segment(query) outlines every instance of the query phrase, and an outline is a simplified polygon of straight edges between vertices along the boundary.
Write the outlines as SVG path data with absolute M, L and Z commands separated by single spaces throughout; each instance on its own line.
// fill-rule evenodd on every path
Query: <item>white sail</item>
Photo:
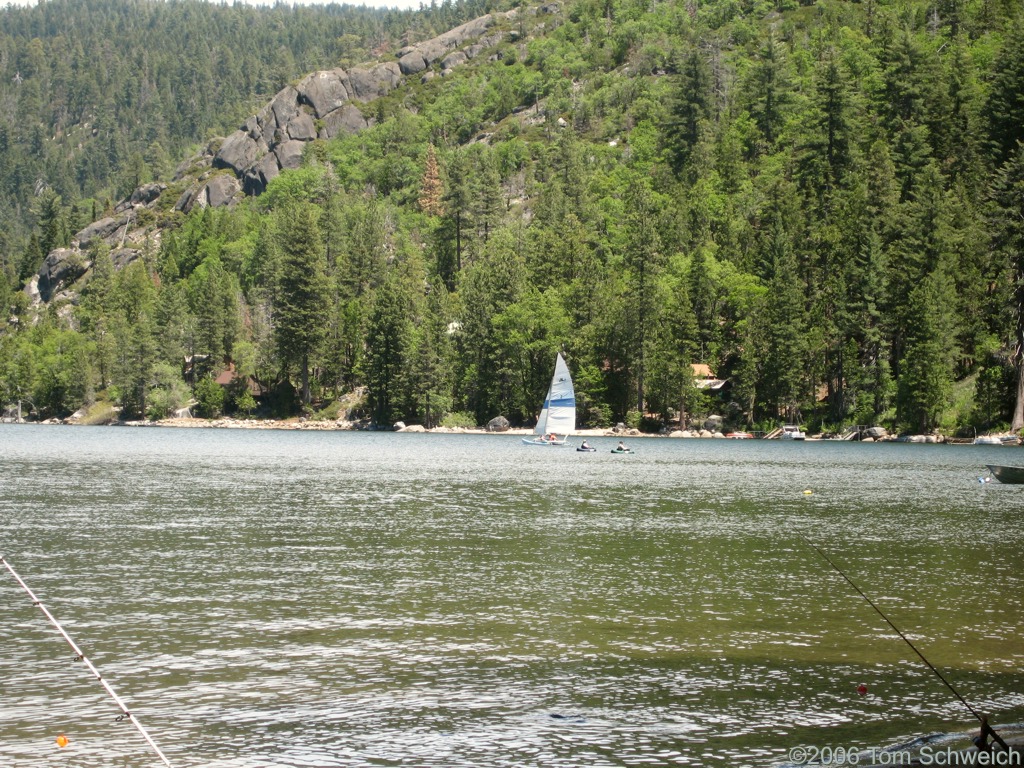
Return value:
M 568 367 L 559 352 L 557 357 L 553 376 L 535 430 L 537 435 L 552 434 L 570 435 L 576 430 L 576 405 L 573 384 Z

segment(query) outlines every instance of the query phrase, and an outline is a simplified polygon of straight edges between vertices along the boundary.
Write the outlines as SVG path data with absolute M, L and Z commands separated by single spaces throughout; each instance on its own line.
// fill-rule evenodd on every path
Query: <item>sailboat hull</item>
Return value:
M 544 446 L 565 446 L 567 443 L 567 439 L 559 440 L 558 439 L 552 440 L 546 440 L 539 438 L 530 439 L 522 438 L 522 442 L 527 445 Z

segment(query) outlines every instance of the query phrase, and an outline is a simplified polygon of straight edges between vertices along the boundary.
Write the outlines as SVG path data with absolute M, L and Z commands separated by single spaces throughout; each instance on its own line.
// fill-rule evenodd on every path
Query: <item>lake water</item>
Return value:
M 976 726 L 970 713 L 807 542 L 824 550 L 907 635 L 974 708 L 1001 724 L 1024 721 L 1024 487 L 978 483 L 986 463 L 1024 464 L 1021 449 L 979 446 L 636 439 L 636 455 L 611 455 L 613 440 L 597 439 L 598 453 L 526 446 L 511 436 L 4 425 L 0 429 L 0 550 L 115 689 L 174 765 L 225 768 L 407 766 L 470 768 L 613 766 L 766 766 L 784 763 L 792 746 L 868 748 Z M 5 569 L 0 570 L 0 766 L 154 766 L 160 761 L 129 722 L 117 722 L 118 708 Z

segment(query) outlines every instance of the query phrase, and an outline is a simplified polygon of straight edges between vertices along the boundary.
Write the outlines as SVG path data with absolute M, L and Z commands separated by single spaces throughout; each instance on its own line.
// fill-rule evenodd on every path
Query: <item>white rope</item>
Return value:
M 5 558 L 0 554 L 0 560 L 6 567 L 22 588 L 30 597 L 35 605 L 41 610 L 50 622 L 59 632 L 76 654 L 75 660 L 84 662 L 89 669 L 117 704 L 123 714 L 117 720 L 126 719 L 133 723 L 138 730 L 168 768 L 172 765 L 163 753 L 136 718 L 132 715 L 123 701 L 101 675 L 97 669 L 50 612 L 36 596 Z

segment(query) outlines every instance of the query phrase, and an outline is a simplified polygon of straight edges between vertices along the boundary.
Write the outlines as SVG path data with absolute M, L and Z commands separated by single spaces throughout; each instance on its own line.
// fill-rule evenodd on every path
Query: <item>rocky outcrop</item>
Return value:
M 219 174 L 212 176 L 204 177 L 195 185 L 186 190 L 179 198 L 175 206 L 176 210 L 189 211 L 196 207 L 203 208 L 209 207 L 214 208 L 233 205 L 244 196 L 242 184 L 234 175 L 226 174 Z
M 384 63 L 368 68 L 322 70 L 306 76 L 295 85 L 282 89 L 267 106 L 247 120 L 239 129 L 226 138 L 212 159 L 213 168 L 230 169 L 240 179 L 244 194 L 259 195 L 281 170 L 300 167 L 305 143 L 317 139 L 329 139 L 344 134 L 357 132 L 373 124 L 373 118 L 364 115 L 358 106 L 386 95 L 399 86 L 405 76 L 420 73 L 439 61 L 445 74 L 501 41 L 501 33 L 484 36 L 500 20 L 516 15 L 514 11 L 505 14 L 491 14 L 466 23 L 435 38 L 401 49 L 398 53 L 398 61 Z
M 81 249 L 86 249 L 97 240 L 107 240 L 127 226 L 129 217 L 127 212 L 117 216 L 103 218 L 89 225 L 74 235 L 73 242 Z
M 118 206 L 116 210 L 120 211 L 142 205 L 147 205 L 157 200 L 160 196 L 167 188 L 166 184 L 158 182 L 152 182 L 141 186 L 135 190 L 129 198 Z
M 47 303 L 61 288 L 71 284 L 83 275 L 90 265 L 76 248 L 59 248 L 50 252 L 38 274 L 37 288 L 40 298 Z
M 461 47 L 471 40 L 481 39 L 489 29 L 502 18 L 514 18 L 516 11 L 503 14 L 491 14 L 472 20 L 437 37 L 402 49 L 398 53 L 399 59 L 398 64 L 403 75 L 417 74 L 427 68 L 453 50 Z M 474 54 L 465 53 L 465 58 L 472 58 Z
M 374 124 L 373 118 L 364 114 L 359 106 L 386 95 L 402 84 L 404 76 L 427 70 L 438 62 L 444 75 L 502 41 L 501 31 L 486 33 L 502 20 L 514 17 L 517 11 L 480 17 L 430 40 L 398 50 L 397 60 L 363 68 L 315 71 L 277 93 L 269 103 L 224 140 L 216 140 L 176 168 L 174 182 L 195 179 L 178 197 L 174 209 L 186 213 L 195 208 L 232 206 L 246 195 L 259 195 L 282 170 L 300 167 L 307 144 L 316 139 L 328 140 L 340 135 L 356 133 Z M 156 207 L 168 185 L 152 182 L 141 186 L 114 208 L 113 215 L 90 224 L 74 236 L 71 248 L 54 250 L 25 290 L 33 302 L 48 300 L 80 278 L 90 266 L 85 251 L 100 240 L 108 244 L 117 269 L 139 257 L 145 239 L 150 247 L 159 245 L 160 234 L 139 226 L 139 209 Z
M 344 133 L 353 133 L 372 124 L 353 103 L 366 103 L 387 94 L 402 82 L 398 64 L 392 62 L 378 65 L 368 69 L 338 69 L 315 72 L 305 77 L 296 85 L 283 88 L 267 106 L 247 120 L 241 128 L 226 138 L 212 160 L 213 167 L 230 169 L 241 181 L 243 192 L 252 195 L 260 194 L 281 170 L 300 167 L 305 144 L 315 139 L 329 139 Z

